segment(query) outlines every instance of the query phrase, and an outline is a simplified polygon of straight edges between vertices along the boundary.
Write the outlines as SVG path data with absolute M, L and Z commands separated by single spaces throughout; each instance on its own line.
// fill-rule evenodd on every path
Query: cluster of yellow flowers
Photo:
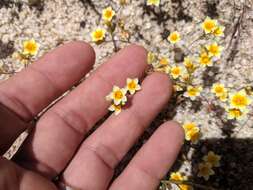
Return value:
M 212 151 L 209 151 L 208 154 L 203 157 L 203 162 L 199 163 L 198 168 L 198 177 L 202 177 L 207 181 L 211 175 L 214 175 L 215 173 L 213 169 L 215 167 L 220 167 L 220 164 L 221 156 L 220 156 L 216 154 Z
M 147 0 L 147 5 L 150 6 L 150 5 L 159 6 L 160 2 L 160 0 Z
M 112 33 L 114 29 L 114 26 L 112 21 L 115 16 L 115 11 L 111 8 L 113 7 L 108 7 L 104 9 L 103 8 L 102 14 L 102 18 L 104 22 L 104 23 L 107 27 L 109 32 Z M 104 41 L 106 34 L 106 30 L 103 28 L 96 28 L 91 34 L 92 41 L 99 44 L 100 43 Z
M 170 175 L 170 180 L 177 182 L 183 182 L 189 179 L 188 178 L 188 177 L 184 175 L 181 174 L 183 173 L 177 172 L 172 172 Z M 181 184 L 177 186 L 181 189 L 179 190 L 190 190 L 194 189 L 189 185 Z
M 187 122 L 183 124 L 183 128 L 185 132 L 185 138 L 186 140 L 191 142 L 195 144 L 196 143 L 197 143 L 200 137 L 200 128 L 195 124 L 197 123 L 191 122 Z
M 172 79 L 174 79 L 175 83 L 174 88 L 175 91 L 185 91 L 184 96 L 189 98 L 194 101 L 198 96 L 200 96 L 203 89 L 200 85 L 193 84 L 193 78 L 194 73 L 197 69 L 201 67 L 212 66 L 214 62 L 220 58 L 223 47 L 221 46 L 215 41 L 213 43 L 201 46 L 201 50 L 199 55 L 197 59 L 189 56 L 185 57 L 182 65 L 178 64 L 169 64 L 169 60 L 165 57 L 160 57 L 153 52 L 149 52 L 148 57 L 148 63 L 152 65 L 155 71 L 165 72 L 170 75 Z M 202 24 L 202 27 L 204 31 L 205 35 L 213 34 L 214 36 L 219 37 L 223 36 L 224 27 L 218 24 L 218 21 L 211 19 L 208 16 Z M 177 31 L 172 31 L 167 38 L 170 43 L 174 45 L 181 41 L 181 34 Z M 224 95 L 219 98 L 225 98 Z
M 22 50 L 19 52 L 14 52 L 12 56 L 13 56 L 13 58 L 19 61 L 25 65 L 29 64 L 29 63 L 31 60 L 31 58 L 35 57 L 38 53 L 40 45 L 33 39 L 30 39 L 25 41 L 24 40 Z
M 252 103 L 252 99 L 249 93 L 248 95 L 245 89 L 243 89 L 237 92 L 229 93 L 227 88 L 225 88 L 223 84 L 217 83 L 213 85 L 212 88 L 211 92 L 214 93 L 217 98 L 223 102 L 226 102 L 225 109 L 227 112 L 227 118 L 231 120 L 232 119 L 243 120 L 245 119 L 247 114 L 249 111 L 248 106 Z
M 112 103 L 110 107 L 108 108 L 111 112 L 112 110 L 117 116 L 121 111 L 123 106 L 126 104 L 127 100 L 127 93 L 128 91 L 130 95 L 136 94 L 135 93 L 141 89 L 141 86 L 139 85 L 139 81 L 137 78 L 133 79 L 127 78 L 126 82 L 126 86 L 123 88 L 121 88 L 117 86 L 113 86 L 112 92 L 108 95 L 106 96 L 106 100 L 111 101 Z
M 210 34 L 215 36 L 216 37 L 220 37 L 224 36 L 224 33 L 225 27 L 219 24 L 217 20 L 213 19 L 212 19 L 209 17 L 207 17 L 201 25 L 202 29 L 204 30 L 205 34 Z

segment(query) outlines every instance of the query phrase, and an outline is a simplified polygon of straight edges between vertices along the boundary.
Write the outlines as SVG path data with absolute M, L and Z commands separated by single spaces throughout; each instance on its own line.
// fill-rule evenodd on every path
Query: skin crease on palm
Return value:
M 51 181 L 60 174 L 59 180 L 75 189 L 86 190 L 137 190 L 141 189 L 150 190 L 156 189 L 160 181 L 164 177 L 175 160 L 183 142 L 183 132 L 181 128 L 176 122 L 170 121 L 161 125 L 134 157 L 122 173 L 112 182 L 113 172 L 119 162 L 157 115 L 168 102 L 172 92 L 172 84 L 166 75 L 159 73 L 154 73 L 144 77 L 146 66 L 146 49 L 136 45 L 130 45 L 117 53 L 97 69 L 77 87 L 43 114 L 19 151 L 11 161 L 0 157 L 0 189 L 9 190 L 55 190 L 59 188 Z M 0 84 L 0 119 L 1 123 L 0 136 L 0 151 L 3 155 L 20 133 L 30 126 L 33 118 L 54 100 L 73 86 L 90 71 L 95 61 L 95 53 L 91 46 L 83 42 L 72 42 L 57 48 L 40 59 L 21 72 Z M 85 135 L 108 111 L 109 103 L 104 98 L 111 90 L 113 85 L 124 86 L 127 78 L 139 78 L 142 82 L 142 90 L 136 93 L 131 100 L 131 105 L 125 109 L 117 116 L 113 114 L 93 133 L 83 141 Z

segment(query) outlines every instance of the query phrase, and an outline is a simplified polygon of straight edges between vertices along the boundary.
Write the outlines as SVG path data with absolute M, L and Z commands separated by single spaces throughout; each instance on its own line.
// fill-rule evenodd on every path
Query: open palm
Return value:
M 87 139 L 83 140 L 88 131 L 107 113 L 109 104 L 104 98 L 111 90 L 113 85 L 124 86 L 127 77 L 143 79 L 146 66 L 146 52 L 142 47 L 131 45 L 122 50 L 95 71 L 77 87 L 49 109 L 39 120 L 28 138 L 12 161 L 0 157 L 0 189 L 11 190 L 17 189 L 24 190 L 54 190 L 60 188 L 51 181 L 58 176 L 59 182 L 66 184 L 74 189 L 89 190 L 138 190 L 142 189 L 149 190 L 155 189 L 174 161 L 181 146 L 183 138 L 183 132 L 176 122 L 165 122 L 134 157 L 127 167 L 117 179 L 111 182 L 115 167 L 159 112 L 167 103 L 171 94 L 171 84 L 166 74 L 154 73 L 146 77 L 142 83 L 142 90 L 133 96 L 130 106 L 122 111 L 118 116 L 112 115 L 94 132 Z M 73 86 L 90 71 L 95 59 L 95 54 L 93 50 L 88 44 L 81 42 L 73 42 L 60 47 L 49 53 L 20 73 L 0 84 L 0 119 L 1 123 L 0 136 L 0 151 L 2 155 L 22 131 L 29 127 L 31 120 L 54 100 Z

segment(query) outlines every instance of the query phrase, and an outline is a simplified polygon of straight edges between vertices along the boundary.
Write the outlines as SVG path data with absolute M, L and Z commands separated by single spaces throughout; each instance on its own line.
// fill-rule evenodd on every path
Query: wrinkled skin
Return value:
M 3 158 L 0 159 L 0 189 L 9 190 L 54 190 L 60 188 L 51 180 L 59 175 L 59 182 L 70 185 L 73 189 L 90 190 L 136 190 L 142 189 L 149 190 L 156 189 L 160 180 L 167 172 L 175 160 L 183 141 L 183 131 L 177 123 L 171 121 L 162 124 L 152 136 L 137 153 L 120 176 L 111 182 L 114 169 L 119 162 L 148 126 L 155 117 L 168 102 L 172 91 L 170 79 L 165 75 L 160 73 L 154 73 L 143 78 L 146 67 L 146 49 L 136 45 L 130 45 L 119 52 L 102 65 L 72 91 L 46 111 L 33 128 L 31 133 L 14 158 L 10 161 Z M 33 118 L 54 100 L 68 90 L 89 72 L 95 62 L 95 54 L 91 46 L 83 42 L 72 42 L 57 48 L 41 58 L 26 69 L 0 84 L 0 119 L 1 123 L 0 136 L 0 150 L 2 155 L 22 131 L 29 127 Z M 105 121 L 101 125 L 97 130 L 84 140 L 86 134 L 108 111 L 109 102 L 105 101 L 105 96 L 109 94 L 113 85 L 124 86 L 128 77 L 142 79 L 142 89 L 133 96 L 124 110 L 117 117 L 113 114 Z

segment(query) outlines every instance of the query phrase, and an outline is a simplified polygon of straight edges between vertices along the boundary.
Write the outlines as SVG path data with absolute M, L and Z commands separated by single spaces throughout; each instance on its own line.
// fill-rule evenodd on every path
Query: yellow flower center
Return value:
M 173 33 L 170 37 L 171 41 L 177 41 L 178 39 L 178 35 L 175 33 Z
M 202 56 L 201 58 L 201 62 L 204 64 L 208 64 L 210 62 L 210 58 L 207 56 Z
M 136 89 L 136 83 L 133 81 L 132 81 L 128 84 L 128 88 L 132 90 Z
M 172 69 L 172 73 L 175 75 L 179 75 L 180 73 L 180 68 L 177 67 Z
M 247 100 L 245 96 L 241 95 L 235 95 L 232 99 L 233 104 L 239 106 L 246 106 L 247 104 Z
M 223 29 L 222 31 L 221 27 L 219 27 L 215 28 L 215 30 L 213 32 L 213 34 L 217 36 L 221 36 L 223 33 Z
M 196 96 L 198 92 L 199 91 L 195 88 L 192 88 L 188 90 L 188 94 L 191 96 Z
M 36 45 L 33 43 L 28 43 L 25 48 L 27 50 L 30 52 L 32 52 L 36 51 Z
M 213 30 L 215 27 L 215 23 L 213 21 L 209 20 L 208 22 L 207 20 L 204 24 L 205 29 L 209 31 Z
M 119 100 L 122 99 L 123 95 L 123 93 L 119 90 L 115 92 L 114 95 L 115 99 Z
M 237 118 L 241 116 L 242 116 L 242 112 L 238 109 L 232 109 L 228 112 L 230 112 L 230 114 Z
M 99 39 L 103 37 L 103 32 L 101 31 L 96 31 L 95 34 L 95 38 Z
M 112 17 L 112 11 L 108 10 L 105 12 L 105 17 L 110 18 Z
M 218 46 L 216 45 L 212 45 L 209 47 L 209 51 L 214 54 L 217 54 L 218 52 Z
M 160 64 L 163 65 L 168 65 L 168 60 L 165 58 L 161 58 L 160 60 Z
M 219 94 L 223 93 L 224 92 L 224 88 L 221 86 L 216 86 L 215 88 L 215 92 Z

